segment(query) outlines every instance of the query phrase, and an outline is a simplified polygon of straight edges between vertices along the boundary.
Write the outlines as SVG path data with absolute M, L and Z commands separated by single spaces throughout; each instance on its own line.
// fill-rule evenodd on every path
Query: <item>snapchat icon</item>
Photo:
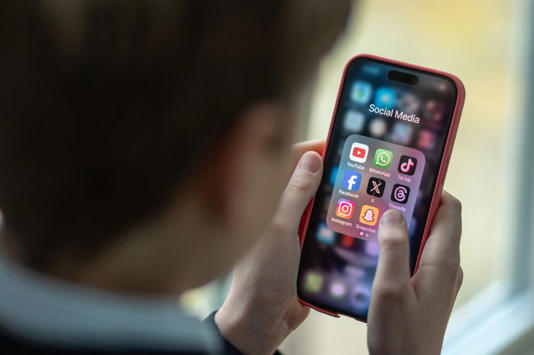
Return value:
M 378 219 L 379 213 L 379 212 L 378 208 L 372 206 L 366 205 L 364 205 L 361 210 L 359 220 L 362 223 L 366 225 L 372 226 L 376 225 Z

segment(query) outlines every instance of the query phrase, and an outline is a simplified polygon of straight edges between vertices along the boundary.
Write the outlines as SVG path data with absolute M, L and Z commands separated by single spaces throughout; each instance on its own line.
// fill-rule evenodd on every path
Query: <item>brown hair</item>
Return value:
M 13 235 L 26 263 L 36 268 L 43 268 L 57 252 L 73 251 L 90 254 L 132 225 L 157 213 L 165 204 L 179 181 L 203 154 L 201 147 L 225 133 L 248 105 L 263 99 L 284 99 L 290 96 L 314 67 L 344 26 L 349 9 L 349 1 L 281 0 L 258 1 L 138 0 L 73 0 L 35 1 L 0 0 L 0 203 L 8 234 Z

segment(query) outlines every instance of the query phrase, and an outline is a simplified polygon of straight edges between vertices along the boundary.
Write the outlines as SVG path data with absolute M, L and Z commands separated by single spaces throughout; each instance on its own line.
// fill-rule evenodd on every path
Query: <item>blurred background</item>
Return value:
M 414 0 L 410 1 L 368 0 L 358 2 L 353 11 L 347 31 L 330 54 L 322 61 L 312 96 L 310 118 L 304 139 L 326 138 L 344 65 L 353 56 L 360 53 L 368 53 L 443 70 L 457 75 L 465 83 L 467 97 L 445 187 L 463 202 L 462 265 L 465 277 L 449 326 L 443 354 L 534 354 L 534 307 L 532 262 L 534 255 L 531 239 L 533 215 L 532 211 L 534 172 L 532 156 L 534 152 L 534 125 L 529 118 L 528 105 L 533 97 L 531 37 L 534 27 L 534 11 L 529 0 Z M 288 338 L 281 348 L 287 354 L 366 354 L 366 325 L 348 318 L 335 319 L 312 311 L 306 322 Z M 217 307 L 223 299 L 227 280 L 222 280 L 184 295 L 181 301 L 185 306 L 203 316 Z

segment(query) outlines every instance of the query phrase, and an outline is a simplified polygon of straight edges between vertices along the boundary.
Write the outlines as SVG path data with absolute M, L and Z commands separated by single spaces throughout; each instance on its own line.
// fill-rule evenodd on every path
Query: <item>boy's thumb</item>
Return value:
M 408 281 L 410 277 L 409 262 L 409 239 L 408 232 L 404 215 L 396 210 L 392 209 L 385 212 L 380 221 L 378 232 L 379 254 L 377 270 L 374 282 L 379 284 L 384 283 L 391 286 L 397 284 L 403 284 Z
M 321 180 L 323 165 L 321 157 L 318 153 L 310 151 L 303 154 L 282 196 L 278 213 L 278 218 L 297 228 L 301 217 L 308 203 L 316 192 Z

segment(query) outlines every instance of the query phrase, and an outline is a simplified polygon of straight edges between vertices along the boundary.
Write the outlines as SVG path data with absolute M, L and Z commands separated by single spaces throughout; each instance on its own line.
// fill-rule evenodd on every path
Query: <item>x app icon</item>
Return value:
M 372 196 L 378 197 L 382 197 L 383 193 L 384 194 L 386 183 L 384 180 L 375 177 L 371 177 L 368 184 L 367 189 L 367 193 Z

